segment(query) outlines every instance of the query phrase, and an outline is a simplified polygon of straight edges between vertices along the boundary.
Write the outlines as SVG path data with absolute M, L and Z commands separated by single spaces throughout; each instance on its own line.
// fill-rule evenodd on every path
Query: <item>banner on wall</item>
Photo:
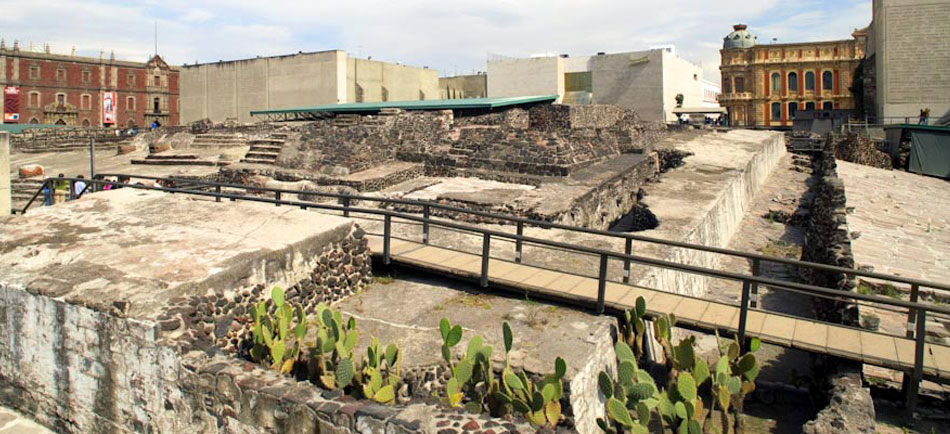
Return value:
M 116 124 L 116 92 L 103 92 L 102 97 L 102 119 L 104 124 Z
M 19 123 L 19 88 L 14 86 L 6 86 L 3 90 L 3 123 Z

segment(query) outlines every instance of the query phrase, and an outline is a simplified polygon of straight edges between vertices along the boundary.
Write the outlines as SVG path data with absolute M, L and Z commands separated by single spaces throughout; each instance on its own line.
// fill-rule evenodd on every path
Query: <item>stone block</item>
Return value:
M 45 174 L 43 165 L 33 164 L 29 164 L 27 165 L 23 165 L 18 168 L 18 176 L 22 179 L 34 177 L 39 177 Z

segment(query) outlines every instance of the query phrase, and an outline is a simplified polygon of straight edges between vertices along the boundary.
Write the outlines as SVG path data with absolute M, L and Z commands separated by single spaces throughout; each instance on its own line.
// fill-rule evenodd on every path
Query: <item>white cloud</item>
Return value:
M 99 50 L 114 50 L 119 58 L 143 60 L 153 51 L 153 25 L 158 21 L 159 51 L 171 63 L 193 63 L 338 48 L 379 59 L 433 67 L 443 72 L 484 70 L 487 53 L 524 56 L 539 52 L 568 53 L 574 55 L 638 50 L 661 44 L 675 44 L 680 55 L 703 65 L 707 78 L 718 79 L 719 48 L 722 38 L 736 22 L 747 22 L 758 35 L 787 41 L 846 37 L 853 27 L 866 25 L 870 15 L 870 0 L 839 0 L 831 4 L 809 0 L 796 2 L 729 0 L 668 0 L 663 2 L 640 0 L 353 0 L 345 2 L 316 1 L 202 0 L 127 1 L 118 3 L 105 0 L 0 0 L 0 35 L 10 41 L 15 38 L 51 43 L 56 52 L 67 52 L 74 44 L 81 53 L 98 55 Z

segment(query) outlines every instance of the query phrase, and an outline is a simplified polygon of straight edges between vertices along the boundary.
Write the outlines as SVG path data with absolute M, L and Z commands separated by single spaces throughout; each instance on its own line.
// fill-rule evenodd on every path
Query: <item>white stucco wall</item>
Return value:
M 650 121 L 665 120 L 664 99 L 664 89 L 663 56 L 660 50 L 611 54 L 592 56 L 591 60 L 593 104 L 616 104 L 636 110 L 642 119 Z
M 564 96 L 564 59 L 556 56 L 520 59 L 489 60 L 488 65 L 488 97 L 507 97 L 545 95 L 555 95 Z
M 950 109 L 950 56 L 950 45 L 946 41 L 950 40 L 950 0 L 873 0 L 873 19 L 869 34 L 869 54 L 875 54 L 877 115 L 885 121 L 897 121 L 889 118 L 909 117 L 916 119 L 921 109 L 931 108 L 931 118 L 937 118 Z

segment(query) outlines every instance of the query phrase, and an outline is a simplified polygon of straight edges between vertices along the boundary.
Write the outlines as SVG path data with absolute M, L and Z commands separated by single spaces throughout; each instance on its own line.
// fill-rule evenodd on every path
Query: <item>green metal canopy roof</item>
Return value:
M 317 106 L 296 108 L 250 111 L 251 116 L 279 117 L 285 117 L 277 120 L 303 120 L 293 115 L 327 113 L 349 113 L 374 112 L 389 108 L 408 110 L 429 110 L 490 109 L 509 106 L 535 103 L 554 102 L 559 95 L 507 97 L 436 100 L 420 100 L 352 103 L 321 105 Z

